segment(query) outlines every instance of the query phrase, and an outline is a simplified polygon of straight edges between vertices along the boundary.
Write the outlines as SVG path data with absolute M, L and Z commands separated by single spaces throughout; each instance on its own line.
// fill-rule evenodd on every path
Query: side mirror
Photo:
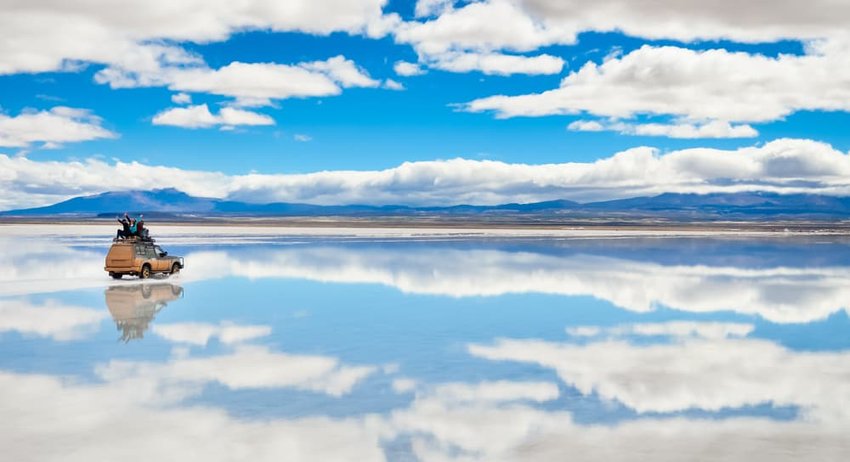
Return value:
M 164 251 L 159 254 L 160 257 L 164 257 L 167 256 L 168 252 L 166 251 Z

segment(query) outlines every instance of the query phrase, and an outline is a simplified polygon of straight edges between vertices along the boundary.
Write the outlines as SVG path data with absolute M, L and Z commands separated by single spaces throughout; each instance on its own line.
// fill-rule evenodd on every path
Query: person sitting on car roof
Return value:
M 124 216 L 117 218 L 118 222 L 122 225 L 122 229 L 117 230 L 116 237 L 117 238 L 125 239 L 131 236 L 130 227 L 130 219 L 127 213 L 125 212 Z
M 144 221 L 143 216 L 141 213 L 137 222 L 137 226 L 136 235 L 143 239 L 150 239 L 149 231 L 144 225 Z

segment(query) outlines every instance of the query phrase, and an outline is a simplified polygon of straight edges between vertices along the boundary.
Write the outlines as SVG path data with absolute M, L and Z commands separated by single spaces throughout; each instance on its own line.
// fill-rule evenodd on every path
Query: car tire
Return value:
M 140 273 L 139 274 L 139 278 L 141 279 L 145 279 L 150 278 L 152 274 L 150 265 L 145 264 L 142 268 Z
M 179 263 L 176 263 L 172 265 L 171 272 L 170 274 L 174 274 L 179 273 L 180 269 L 180 267 Z
M 123 275 L 124 274 L 118 273 L 111 273 L 109 274 L 112 278 L 117 280 L 122 279 Z

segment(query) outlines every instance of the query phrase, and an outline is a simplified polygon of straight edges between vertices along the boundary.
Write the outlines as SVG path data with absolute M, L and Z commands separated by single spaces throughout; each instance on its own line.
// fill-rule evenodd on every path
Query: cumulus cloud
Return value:
M 415 17 L 422 17 L 442 14 L 443 13 L 452 9 L 455 2 L 455 0 L 417 0 L 415 6 Z
M 399 61 L 394 64 L 394 70 L 398 75 L 403 76 L 412 76 L 421 75 L 425 73 L 425 72 L 418 64 L 409 62 Z
M 97 81 L 108 84 L 115 88 L 146 86 L 166 86 L 175 91 L 208 93 L 235 98 L 237 103 L 244 106 L 268 105 L 274 100 L 298 97 L 311 97 L 339 95 L 343 88 L 358 87 L 379 87 L 380 82 L 372 78 L 352 61 L 342 56 L 336 56 L 323 61 L 304 62 L 290 65 L 273 63 L 253 63 L 233 62 L 218 69 L 212 69 L 202 64 L 191 66 L 156 66 L 141 70 L 132 68 L 112 67 L 98 72 L 95 77 Z
M 726 2 L 707 4 L 703 2 L 666 0 L 647 3 L 618 0 L 605 0 L 591 3 L 575 0 L 488 0 L 473 2 L 459 2 L 440 0 L 425 0 L 416 3 L 416 16 L 431 18 L 421 21 L 412 21 L 401 25 L 396 33 L 397 40 L 413 44 L 421 52 L 434 53 L 460 49 L 529 51 L 546 45 L 573 43 L 579 33 L 587 31 L 609 32 L 616 31 L 638 37 L 654 39 L 671 39 L 685 41 L 725 39 L 742 42 L 772 42 L 785 39 L 811 40 L 845 35 L 844 23 L 850 12 L 848 6 L 825 0 L 817 0 L 811 6 L 811 11 L 802 12 L 798 6 L 790 4 L 772 8 L 776 4 L 767 0 L 751 1 L 744 7 Z
M 176 104 L 191 104 L 192 100 L 191 95 L 184 93 L 180 92 L 182 93 L 178 93 L 171 96 L 171 101 Z
M 386 79 L 384 82 L 383 87 L 391 90 L 400 91 L 405 89 L 405 87 L 399 82 L 395 80 L 391 79 Z
M 417 15 L 424 16 L 440 13 L 436 18 L 422 22 L 413 21 L 400 24 L 394 32 L 397 42 L 411 44 L 418 53 L 420 62 L 432 67 L 452 72 L 462 72 L 479 71 L 486 74 L 506 75 L 517 74 L 553 74 L 561 72 L 564 62 L 561 58 L 545 54 L 534 56 L 507 54 L 500 51 L 527 52 L 548 44 L 560 42 L 560 31 L 544 28 L 521 10 L 520 5 L 507 1 L 472 2 L 459 9 L 451 8 L 451 2 L 421 2 L 416 5 Z M 397 66 L 396 73 L 407 72 L 411 75 L 418 72 L 414 66 L 400 72 Z
M 290 31 L 324 35 L 339 31 L 355 34 L 376 35 L 386 31 L 388 26 L 398 20 L 396 16 L 384 17 L 382 10 L 386 0 L 300 0 L 281 2 L 248 1 L 235 3 L 224 0 L 206 1 L 185 1 L 177 4 L 163 0 L 148 1 L 134 0 L 117 4 L 103 0 L 84 3 L 69 3 L 58 5 L 48 0 L 38 0 L 7 5 L 0 21 L 0 74 L 64 70 L 79 62 L 126 65 L 127 57 L 147 54 L 159 47 L 158 42 L 191 42 L 202 43 L 225 40 L 235 32 L 254 30 Z
M 588 2 L 577 0 L 518 0 L 525 13 L 550 27 L 560 27 L 566 31 L 621 31 L 628 35 L 653 39 L 674 39 L 688 42 L 698 40 L 725 39 L 742 42 L 770 42 L 786 39 L 814 39 L 845 34 L 845 19 L 850 15 L 850 8 L 847 4 L 825 0 L 815 0 L 802 9 L 799 4 L 787 3 L 778 4 L 770 0 L 751 1 L 744 5 L 728 1 L 711 2 L 667 0 L 647 2 L 637 2 L 625 0 L 607 0 Z
M 662 153 L 649 147 L 633 148 L 593 162 L 531 165 L 484 160 L 455 159 L 434 161 L 406 162 L 397 167 L 374 171 L 328 171 L 300 174 L 259 174 L 235 175 L 122 162 L 109 163 L 96 159 L 69 162 L 43 161 L 0 155 L 0 209 L 26 206 L 44 205 L 74 196 L 116 190 L 175 188 L 197 196 L 250 200 L 254 202 L 302 202 L 318 204 L 349 204 L 354 203 L 422 205 L 489 204 L 565 199 L 587 201 L 660 194 L 665 192 L 696 193 L 753 191 L 839 195 L 850 195 L 850 156 L 825 143 L 796 139 L 779 139 L 766 144 L 732 150 L 697 148 Z
M 558 74 L 563 67 L 564 62 L 561 58 L 546 54 L 534 56 L 512 55 L 497 53 L 477 53 L 469 52 L 457 53 L 452 52 L 440 54 L 432 57 L 427 61 L 430 67 L 448 71 L 461 73 L 477 71 L 490 75 L 535 74 Z
M 77 142 L 107 138 L 115 138 L 117 135 L 102 126 L 102 120 L 87 110 L 67 107 L 58 106 L 48 110 L 38 111 L 25 111 L 16 116 L 10 116 L 0 113 L 0 147 L 12 147 L 25 148 L 30 146 L 34 143 L 44 143 L 44 147 L 56 147 L 62 143 Z
M 274 120 L 266 115 L 230 107 L 225 107 L 220 110 L 218 115 L 213 115 L 206 104 L 192 106 L 173 108 L 164 111 L 156 115 L 152 121 L 154 125 L 167 125 L 188 128 L 206 128 L 214 126 L 230 127 L 242 125 L 257 126 L 274 125 Z
M 472 2 L 458 9 L 446 9 L 436 18 L 422 22 L 411 21 L 400 25 L 395 33 L 396 41 L 412 44 L 418 52 L 430 55 L 463 50 L 489 51 L 505 49 L 515 51 L 530 51 L 546 45 L 562 41 L 567 42 L 574 40 L 574 36 L 565 35 L 562 31 L 556 28 L 548 28 L 525 13 L 521 6 L 512 1 L 494 0 L 495 1 Z M 508 23 L 512 27 L 504 27 Z
M 666 136 L 672 138 L 683 138 L 687 139 L 702 138 L 742 138 L 758 136 L 758 132 L 751 126 L 747 124 L 731 124 L 727 122 L 716 120 L 703 123 L 692 123 L 684 122 L 667 124 L 655 123 L 645 123 L 641 124 L 618 122 L 603 123 L 591 120 L 577 120 L 567 126 L 568 130 L 597 132 L 607 130 L 620 132 L 620 134 L 650 136 Z
M 386 34 L 399 20 L 396 14 L 383 15 L 382 9 L 387 0 L 348 0 L 293 1 L 282 4 L 251 0 L 234 4 L 225 1 L 201 2 L 193 0 L 176 5 L 159 0 L 145 2 L 133 0 L 118 6 L 99 0 L 83 4 L 54 5 L 48 0 L 39 0 L 6 7 L 0 22 L 0 75 L 29 72 L 76 71 L 91 63 L 105 66 L 95 73 L 95 81 L 116 88 L 165 86 L 179 93 L 174 96 L 176 104 L 190 104 L 190 93 L 207 93 L 235 98 L 240 105 L 269 105 L 274 99 L 335 95 L 349 87 L 377 87 L 381 84 L 351 62 L 340 55 L 327 60 L 294 64 L 233 62 L 218 69 L 209 69 L 201 56 L 184 48 L 184 42 L 205 43 L 227 40 L 233 33 L 255 30 L 325 34 L 340 32 L 378 37 Z
M 472 112 L 492 111 L 499 117 L 581 114 L 627 119 L 644 114 L 662 115 L 709 122 L 698 126 L 692 124 L 656 125 L 612 124 L 609 129 L 635 134 L 661 135 L 686 138 L 755 136 L 755 130 L 747 125 L 732 126 L 729 122 L 765 122 L 777 120 L 800 110 L 850 111 L 850 68 L 847 64 L 847 47 L 820 52 L 816 47 L 804 56 L 784 55 L 773 57 L 717 49 L 700 51 L 671 46 L 657 47 L 646 45 L 624 56 L 608 59 L 600 64 L 589 62 L 563 79 L 559 88 L 538 93 L 511 96 L 497 95 L 474 100 L 463 107 Z
M 545 46 L 573 43 L 579 33 L 587 31 L 607 32 L 614 31 L 641 38 L 687 41 L 720 39 L 756 43 L 790 39 L 805 42 L 805 54 L 771 57 L 722 49 L 700 51 L 681 46 L 645 46 L 624 56 L 610 55 L 601 63 L 590 62 L 568 75 L 556 90 L 520 95 L 496 95 L 475 100 L 464 106 L 471 112 L 491 111 L 500 117 L 583 114 L 624 119 L 644 114 L 680 117 L 705 123 L 653 124 L 622 124 L 609 129 L 626 133 L 685 138 L 755 137 L 753 127 L 731 123 L 774 121 L 801 110 L 847 111 L 850 75 L 848 39 L 843 25 L 850 14 L 849 7 L 825 0 L 816 2 L 811 13 L 801 13 L 796 5 L 771 8 L 771 1 L 750 2 L 745 9 L 714 3 L 661 1 L 648 4 L 615 0 L 592 2 L 541 0 L 490 0 L 466 3 L 426 1 L 416 5 L 419 16 L 429 18 L 400 24 L 395 34 L 396 41 L 413 45 L 423 65 L 458 72 L 479 71 L 494 74 L 558 74 L 563 64 L 559 57 L 510 55 L 503 52 L 528 53 Z

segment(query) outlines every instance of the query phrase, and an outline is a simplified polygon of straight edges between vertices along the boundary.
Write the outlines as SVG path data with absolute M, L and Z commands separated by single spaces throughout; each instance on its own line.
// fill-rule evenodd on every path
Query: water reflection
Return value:
M 111 286 L 104 291 L 105 302 L 118 330 L 122 332 L 120 339 L 126 343 L 132 340 L 141 339 L 156 315 L 161 310 L 171 302 L 183 297 L 183 287 L 168 283 L 155 283 L 153 284 L 143 284 Z
M 634 312 L 650 312 L 661 306 L 694 313 L 726 311 L 756 315 L 776 323 L 803 323 L 824 319 L 838 312 L 847 311 L 850 298 L 850 245 L 839 239 L 828 241 L 801 238 L 784 241 L 680 239 L 579 240 L 521 244 L 500 242 L 478 243 L 463 242 L 363 243 L 302 243 L 282 246 L 262 245 L 229 246 L 226 250 L 209 250 L 201 246 L 185 249 L 189 264 L 178 280 L 187 282 L 234 277 L 253 279 L 272 278 L 301 279 L 331 283 L 377 284 L 392 287 L 404 293 L 464 297 L 538 293 L 567 296 L 590 296 Z M 11 245 L 8 238 L 0 247 L 10 250 L 10 264 L 0 270 L 0 292 L 8 295 L 35 293 L 103 286 L 106 279 L 101 269 L 102 252 L 55 241 Z M 50 275 L 43 270 L 49 259 Z
M 53 241 L 6 244 L 12 263 L 0 271 L 0 447 L 14 460 L 158 459 L 259 460 L 692 460 L 850 460 L 850 349 L 816 339 L 848 336 L 850 250 L 844 242 L 673 239 L 510 242 L 314 242 L 186 247 L 187 268 L 176 280 L 111 282 L 102 271 L 102 253 L 98 249 Z M 145 339 L 119 348 L 99 331 L 110 314 L 126 340 Z M 49 280 L 43 273 L 44 260 L 57 268 Z M 97 274 L 71 268 L 95 264 Z M 179 309 L 162 309 L 179 299 Z

